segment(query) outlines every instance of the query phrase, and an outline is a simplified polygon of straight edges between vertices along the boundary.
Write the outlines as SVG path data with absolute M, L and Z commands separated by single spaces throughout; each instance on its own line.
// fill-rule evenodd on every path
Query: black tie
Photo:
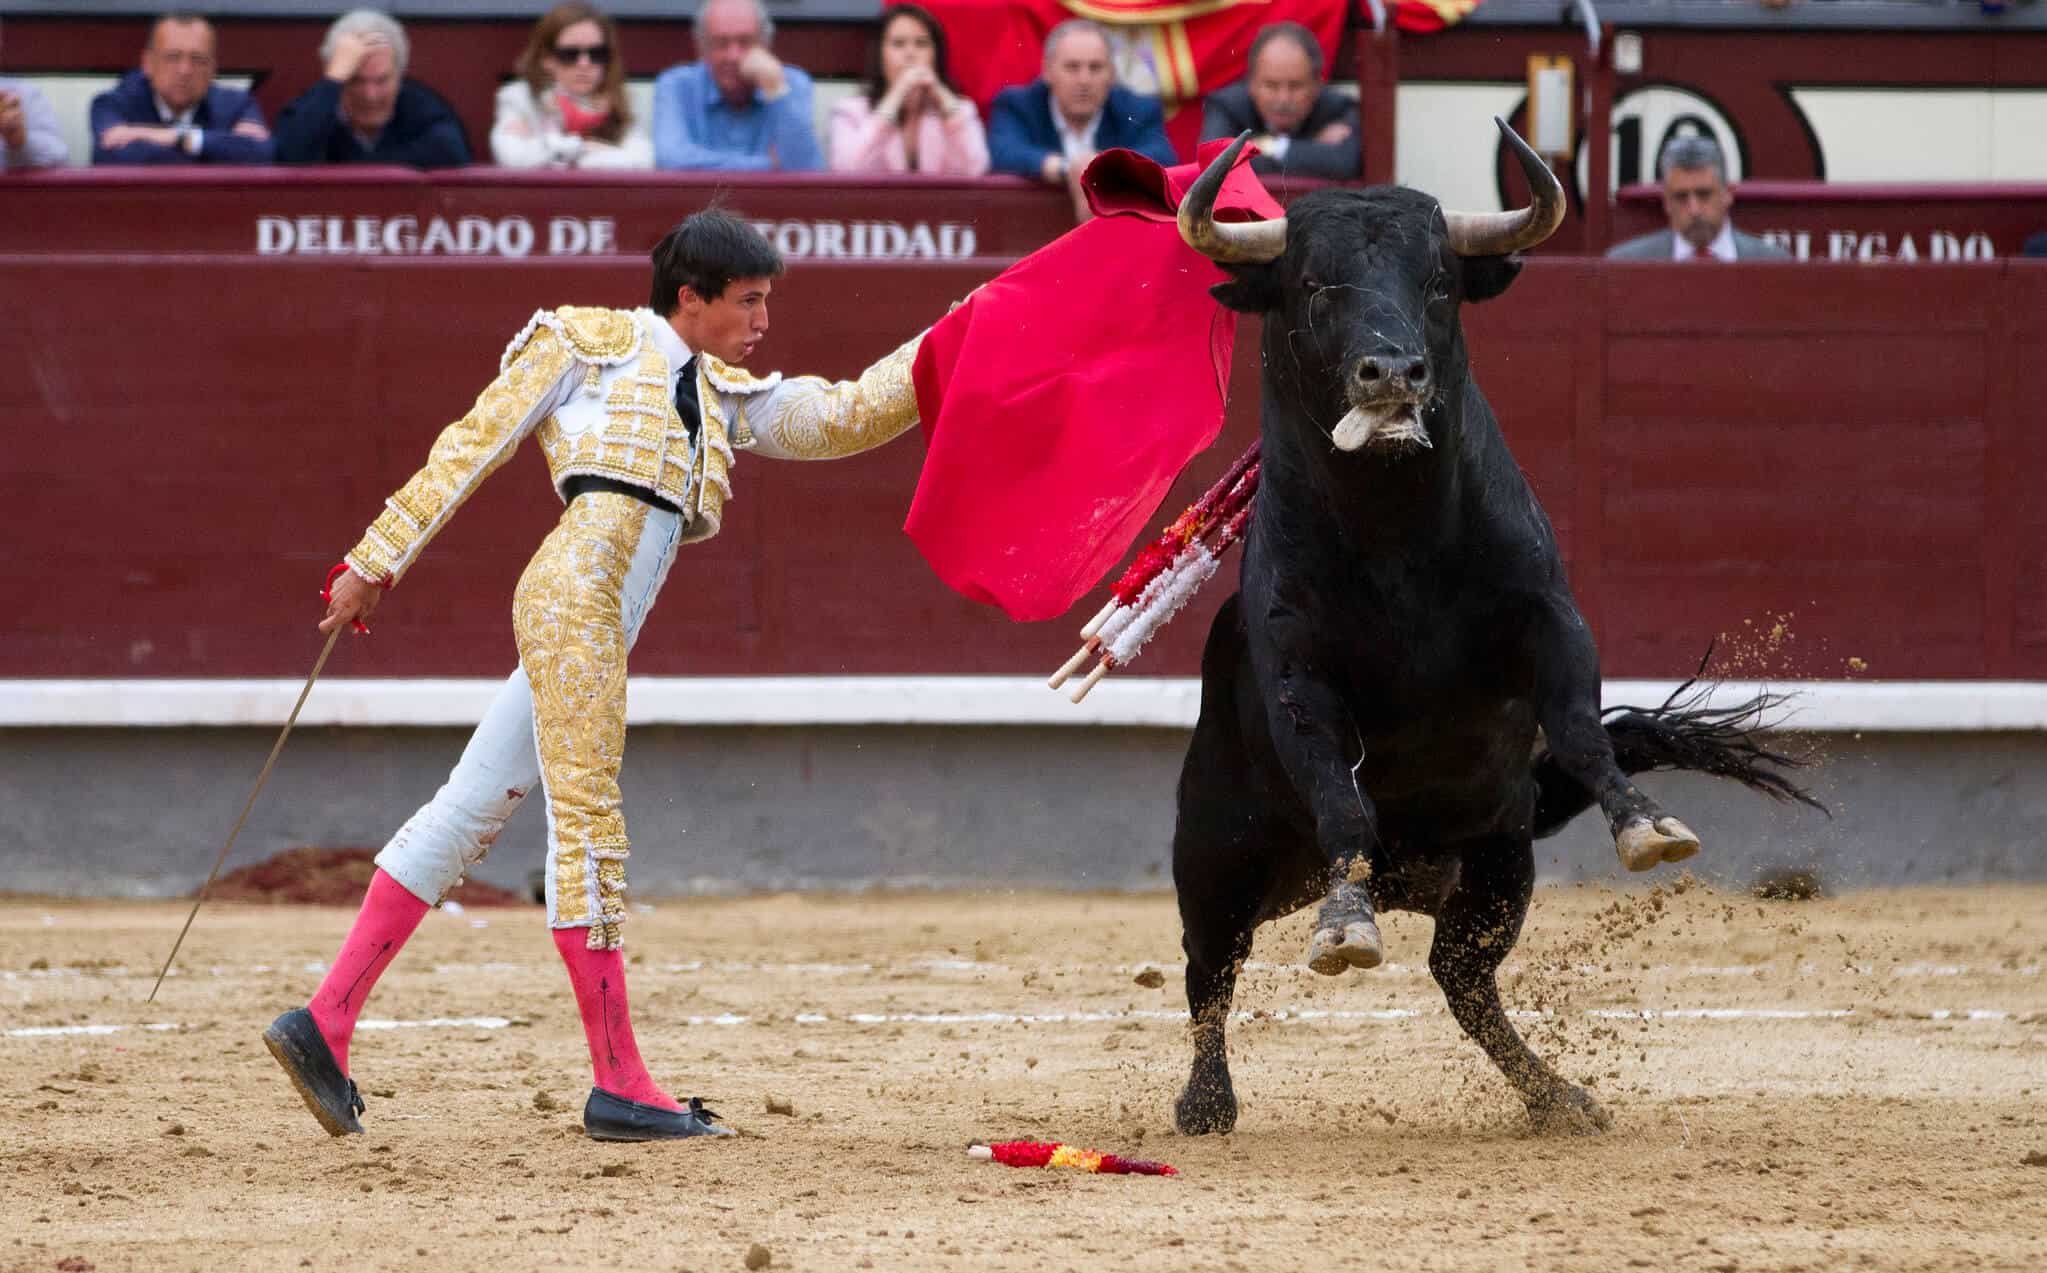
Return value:
M 684 424 L 693 447 L 698 440 L 701 430 L 701 420 L 696 371 L 696 358 L 693 354 L 684 364 L 675 390 L 675 406 L 678 414 Z

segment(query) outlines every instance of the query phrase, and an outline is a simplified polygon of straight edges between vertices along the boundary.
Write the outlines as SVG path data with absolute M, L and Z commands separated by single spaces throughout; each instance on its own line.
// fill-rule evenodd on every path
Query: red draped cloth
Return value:
M 913 369 L 928 453 L 904 529 L 945 584 L 1022 622 L 1061 615 L 1125 555 L 1186 463 L 1217 437 L 1223 421 L 1236 318 L 1206 293 L 1224 272 L 1180 240 L 1175 220 L 1179 200 L 1201 171 L 1200 163 L 1165 169 L 1132 151 L 1116 150 L 1099 155 L 1082 179 L 1097 217 L 1024 259 L 976 291 L 926 335 Z M 1259 220 L 1283 214 L 1242 158 L 1217 199 L 1218 220 Z M 1221 152 L 1224 142 L 1203 145 L 1203 162 Z

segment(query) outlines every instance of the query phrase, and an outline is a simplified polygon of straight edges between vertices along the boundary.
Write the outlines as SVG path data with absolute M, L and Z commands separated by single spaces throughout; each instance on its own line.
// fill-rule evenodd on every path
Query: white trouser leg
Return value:
M 377 856 L 376 864 L 421 900 L 436 905 L 461 879 L 466 870 L 484 858 L 514 811 L 541 783 L 530 685 L 523 667 L 514 671 L 494 698 L 453 770 L 431 801 L 406 821 Z M 664 582 L 680 542 L 680 518 L 654 510 L 633 553 L 621 600 L 628 650 L 634 642 Z M 554 915 L 553 871 L 547 873 L 549 915 Z
M 436 905 L 472 865 L 482 860 L 514 811 L 541 780 L 534 739 L 531 692 L 524 669 L 514 670 L 493 700 L 450 775 L 429 803 L 419 809 L 395 834 L 376 858 L 377 865 L 422 901 Z

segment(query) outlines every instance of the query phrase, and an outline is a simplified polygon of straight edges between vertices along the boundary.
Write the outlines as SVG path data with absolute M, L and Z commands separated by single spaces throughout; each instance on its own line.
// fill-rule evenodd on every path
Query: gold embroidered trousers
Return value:
M 575 498 L 532 558 L 514 594 L 513 619 L 521 666 L 500 692 L 441 791 L 402 827 L 376 859 L 381 867 L 421 899 L 436 903 L 489 848 L 510 815 L 537 783 L 543 789 L 548 815 L 546 898 L 552 928 L 588 927 L 592 949 L 619 948 L 625 907 L 625 864 L 629 850 L 618 782 L 625 740 L 627 655 L 673 561 L 681 535 L 681 518 L 620 493 L 592 492 Z

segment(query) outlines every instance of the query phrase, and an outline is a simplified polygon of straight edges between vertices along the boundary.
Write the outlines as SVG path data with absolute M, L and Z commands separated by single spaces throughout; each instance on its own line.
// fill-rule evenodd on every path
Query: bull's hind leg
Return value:
M 1175 1105 L 1175 1125 L 1185 1135 L 1228 1132 L 1234 1128 L 1239 1108 L 1228 1066 L 1226 1029 L 1239 968 L 1250 952 L 1255 923 L 1247 904 L 1237 907 L 1213 904 L 1191 909 L 1182 893 L 1183 948 L 1187 957 L 1186 986 L 1193 1054 L 1188 1081 Z
M 1610 1126 L 1610 1117 L 1589 1094 L 1565 1080 L 1528 1048 L 1507 1017 L 1499 995 L 1496 972 L 1518 937 L 1528 908 L 1534 871 L 1532 847 L 1526 842 L 1480 847 L 1467 854 L 1460 882 L 1439 909 L 1429 960 L 1431 973 L 1443 991 L 1452 1014 L 1466 1034 L 1478 1044 L 1523 1097 L 1534 1129 L 1546 1133 L 1593 1134 Z
M 1533 649 L 1539 682 L 1535 707 L 1550 751 L 1558 766 L 1594 796 L 1606 817 L 1621 861 L 1631 871 L 1645 871 L 1665 862 L 1678 862 L 1700 851 L 1700 840 L 1686 825 L 1663 810 L 1620 770 L 1615 760 L 1612 742 L 1600 718 L 1600 676 L 1597 652 L 1587 626 L 1567 597 L 1539 628 L 1542 638 Z

